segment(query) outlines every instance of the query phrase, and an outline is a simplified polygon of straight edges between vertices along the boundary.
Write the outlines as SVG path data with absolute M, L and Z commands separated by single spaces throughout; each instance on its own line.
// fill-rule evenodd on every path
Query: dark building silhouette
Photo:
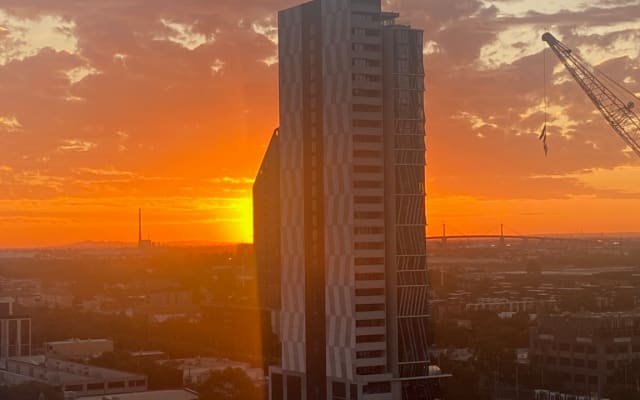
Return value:
M 255 204 L 258 215 L 256 241 L 258 264 L 280 259 L 281 301 L 278 322 L 282 346 L 282 365 L 270 368 L 270 399 L 415 400 L 432 398 L 427 339 L 428 312 L 425 225 L 425 160 L 423 32 L 396 22 L 398 14 L 381 11 L 381 0 L 316 0 L 279 12 L 280 128 L 277 137 L 279 176 L 261 177 Z M 264 226 L 266 209 L 278 209 L 271 201 L 279 197 L 280 218 L 268 232 Z M 264 249 L 277 241 L 264 235 L 274 233 L 279 230 L 279 256 Z M 279 193 L 268 194 L 265 183 L 278 181 Z M 263 164 L 271 165 L 271 145 Z
M 253 186 L 253 204 L 254 246 L 256 258 L 256 265 L 260 306 L 273 312 L 273 318 L 277 318 L 280 302 L 281 269 L 280 248 L 280 158 L 278 134 L 277 128 L 273 134 Z

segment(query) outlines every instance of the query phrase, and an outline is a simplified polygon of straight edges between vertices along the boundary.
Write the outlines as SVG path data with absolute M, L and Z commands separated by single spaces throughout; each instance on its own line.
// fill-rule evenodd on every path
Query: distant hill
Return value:
M 131 242 L 105 241 L 83 241 L 74 243 L 57 246 L 48 247 L 51 249 L 106 249 L 129 248 L 137 247 L 137 243 Z

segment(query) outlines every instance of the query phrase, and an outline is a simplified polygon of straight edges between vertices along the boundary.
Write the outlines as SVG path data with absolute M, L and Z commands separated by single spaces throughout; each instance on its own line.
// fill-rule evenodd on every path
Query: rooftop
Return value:
M 111 395 L 106 395 L 82 397 L 77 398 L 77 400 L 197 400 L 199 397 L 197 393 L 186 389 L 180 389 L 178 390 L 172 390 L 150 391 L 145 392 Z
M 45 342 L 45 344 L 52 345 L 68 344 L 77 343 L 112 343 L 112 340 L 106 339 L 83 339 L 74 338 L 70 339 L 61 341 L 55 341 Z
M 8 359 L 8 363 L 18 363 L 42 368 L 41 372 L 32 376 L 49 382 L 66 383 L 71 383 L 91 382 L 97 379 L 106 381 L 121 380 L 146 379 L 144 375 L 126 372 L 82 364 L 74 362 L 52 358 L 40 355 L 41 356 L 16 357 Z M 13 372 L 11 368 L 6 368 Z

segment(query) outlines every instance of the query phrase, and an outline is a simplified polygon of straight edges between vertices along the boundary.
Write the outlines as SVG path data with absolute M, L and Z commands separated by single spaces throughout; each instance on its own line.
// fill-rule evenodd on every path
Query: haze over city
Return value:
M 0 0 L 0 247 L 25 247 L 59 245 L 88 240 L 136 242 L 137 207 L 145 209 L 146 233 L 155 241 L 251 242 L 252 238 L 251 186 L 273 129 L 278 126 L 278 80 L 276 11 L 294 5 L 297 1 L 164 1 L 142 2 L 106 0 L 87 8 L 76 1 Z M 384 8 L 399 11 L 403 20 L 423 30 L 426 80 L 428 233 L 438 235 L 444 222 L 452 234 L 497 233 L 502 222 L 511 234 L 637 232 L 638 163 L 550 52 L 547 56 L 546 70 L 550 115 L 548 127 L 549 157 L 545 157 L 537 137 L 543 124 L 544 56 L 540 35 L 548 29 L 610 75 L 638 92 L 640 5 L 635 1 L 444 1 L 400 0 L 384 2 Z
M 640 0 L 99 0 L 0 0 L 0 400 L 640 400 L 640 189 Z

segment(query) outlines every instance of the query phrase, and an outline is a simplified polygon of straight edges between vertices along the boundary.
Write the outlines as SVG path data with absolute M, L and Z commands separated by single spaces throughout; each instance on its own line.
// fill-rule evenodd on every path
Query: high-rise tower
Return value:
M 398 14 L 381 11 L 381 0 L 316 0 L 279 12 L 280 128 L 278 137 L 279 163 L 281 301 L 280 330 L 282 345 L 282 365 L 270 371 L 271 385 L 270 396 L 272 400 L 315 399 L 429 399 L 429 362 L 427 342 L 428 307 L 425 226 L 425 162 L 423 32 L 395 22 Z

